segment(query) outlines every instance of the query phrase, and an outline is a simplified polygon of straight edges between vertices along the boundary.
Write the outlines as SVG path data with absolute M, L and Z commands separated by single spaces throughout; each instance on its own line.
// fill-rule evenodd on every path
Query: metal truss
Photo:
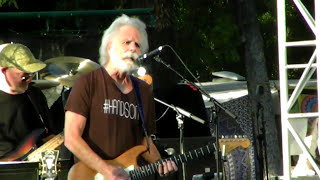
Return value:
M 278 38 L 279 67 L 280 83 L 280 92 L 281 114 L 282 135 L 283 169 L 283 179 L 291 179 L 291 165 L 289 143 L 288 141 L 290 132 L 301 149 L 303 153 L 305 153 L 311 165 L 314 169 L 317 175 L 320 177 L 320 171 L 307 146 L 294 129 L 290 121 L 298 120 L 298 118 L 308 118 L 310 117 L 319 118 L 320 114 L 319 112 L 305 113 L 289 113 L 304 88 L 312 76 L 316 71 L 317 83 L 317 94 L 318 102 L 320 102 L 320 64 L 319 60 L 320 54 L 320 0 L 314 0 L 314 16 L 311 15 L 308 10 L 300 0 L 287 0 L 294 3 L 295 7 L 297 8 L 313 34 L 315 38 L 313 40 L 295 41 L 287 42 L 286 6 L 288 6 L 285 0 L 277 0 Z M 314 47 L 314 51 L 307 64 L 288 64 L 287 51 L 290 48 L 309 47 Z M 292 93 L 289 94 L 288 79 L 288 70 L 301 69 L 304 70 L 297 84 Z M 318 148 L 320 143 L 318 139 Z M 318 125 L 318 132 L 320 129 Z M 319 61 L 316 61 L 317 57 Z M 320 135 L 319 131 L 317 135 Z

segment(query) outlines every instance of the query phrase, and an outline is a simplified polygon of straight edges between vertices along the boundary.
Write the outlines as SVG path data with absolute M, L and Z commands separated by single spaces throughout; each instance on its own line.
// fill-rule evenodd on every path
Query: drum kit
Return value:
M 42 70 L 38 72 L 36 78 L 31 82 L 32 86 L 37 87 L 42 90 L 48 102 L 49 107 L 52 107 L 62 99 L 63 106 L 65 104 L 68 96 L 76 79 L 80 76 L 95 70 L 101 67 L 98 63 L 86 58 L 71 56 L 61 56 L 45 60 L 44 62 L 47 66 Z M 140 76 L 136 74 L 131 75 L 135 76 L 149 84 L 152 84 L 152 77 L 147 74 Z
M 57 57 L 49 59 L 44 61 L 47 65 L 45 68 L 38 73 L 38 78 L 32 81 L 33 86 L 40 88 L 42 90 L 49 89 L 61 85 L 67 88 L 72 88 L 73 84 L 78 77 L 101 67 L 100 65 L 93 61 L 89 59 L 79 57 L 69 56 L 60 56 L 62 57 Z M 134 75 L 136 76 L 150 85 L 152 82 L 152 77 L 148 74 L 142 76 Z
M 71 88 L 74 82 L 78 77 L 101 67 L 100 65 L 89 59 L 77 57 L 69 56 L 62 56 L 60 57 L 53 58 L 43 61 L 48 65 L 44 69 L 40 71 L 38 75 L 38 79 L 32 81 L 33 86 L 37 87 L 43 90 L 55 87 L 61 85 L 67 88 Z

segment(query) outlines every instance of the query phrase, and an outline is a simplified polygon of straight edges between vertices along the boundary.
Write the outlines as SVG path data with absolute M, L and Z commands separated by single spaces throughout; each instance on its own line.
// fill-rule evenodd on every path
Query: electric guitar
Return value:
M 131 180 L 140 179 L 147 176 L 154 174 L 158 171 L 159 164 L 165 161 L 170 160 L 174 161 L 177 164 L 184 163 L 190 160 L 197 159 L 203 157 L 212 153 L 216 151 L 214 144 L 209 144 L 209 145 L 178 155 L 170 157 L 170 158 L 159 161 L 161 162 L 154 163 L 139 167 L 137 163 L 137 158 L 143 153 L 147 151 L 146 147 L 142 145 L 136 146 L 130 149 L 122 154 L 116 158 L 112 160 L 105 160 L 110 164 L 124 168 L 129 174 Z M 69 171 L 68 176 L 68 180 L 84 180 L 93 179 L 97 180 L 104 179 L 102 175 L 98 173 L 81 162 L 77 162 L 79 163 L 74 164 Z M 250 144 L 250 140 L 246 138 L 239 138 L 235 139 L 219 139 L 220 146 L 224 146 L 227 150 L 229 152 L 235 148 L 240 146 L 244 148 L 248 148 Z
M 59 152 L 58 150 L 46 150 L 48 151 L 41 152 L 41 166 L 40 164 L 41 169 L 39 170 L 39 174 L 42 180 L 53 180 L 58 176 L 57 163 Z
M 42 134 L 44 130 L 42 129 L 38 129 L 34 131 L 33 131 L 18 147 L 18 148 L 11 153 L 6 157 L 2 158 L 0 161 L 6 161 L 4 162 L 13 161 L 18 161 L 16 160 L 22 161 L 37 162 L 41 160 L 41 152 L 52 150 L 56 149 L 59 146 L 64 142 L 64 136 L 63 132 L 60 133 L 51 139 L 41 146 L 37 148 L 35 144 L 38 137 Z

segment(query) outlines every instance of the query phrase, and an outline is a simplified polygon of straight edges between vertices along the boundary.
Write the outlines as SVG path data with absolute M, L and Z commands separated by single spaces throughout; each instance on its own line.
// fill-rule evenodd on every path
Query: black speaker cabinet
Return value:
M 38 173 L 39 163 L 31 162 L 5 162 L 0 163 L 0 179 L 3 180 L 17 180 L 21 179 L 26 180 L 38 180 L 39 178 Z
M 198 159 L 196 158 L 186 163 L 186 169 L 184 173 L 185 173 L 186 179 L 192 179 L 193 175 L 205 173 L 205 169 L 210 170 L 210 172 L 215 172 L 216 170 L 216 162 L 214 153 L 212 153 L 212 154 L 205 157 L 202 157 Z M 167 153 L 170 149 L 168 148 L 173 148 L 174 152 L 174 155 L 178 155 L 181 154 L 180 151 L 180 139 L 178 138 L 160 138 L 154 141 L 161 154 L 163 158 L 167 158 L 171 156 Z M 213 144 L 215 142 L 213 137 L 209 136 L 204 136 L 206 137 L 185 137 L 184 140 L 184 151 L 185 153 L 201 147 L 204 147 L 209 144 Z M 173 180 L 173 179 L 182 180 L 183 178 L 183 173 L 182 166 L 180 165 L 178 167 L 179 169 L 178 173 L 172 177 L 168 177 L 168 179 Z
M 40 163 L 38 162 L 0 162 L 0 179 L 3 180 L 40 180 L 41 178 L 39 175 Z M 55 180 L 67 180 L 67 178 L 68 172 L 71 166 L 70 161 L 71 160 L 59 160 L 57 163 L 58 174 Z

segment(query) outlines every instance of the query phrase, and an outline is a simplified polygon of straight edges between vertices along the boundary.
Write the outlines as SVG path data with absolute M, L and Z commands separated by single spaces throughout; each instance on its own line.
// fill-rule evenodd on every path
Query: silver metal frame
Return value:
M 285 12 L 286 4 L 285 0 L 277 0 L 278 35 L 279 70 L 280 82 L 280 94 L 281 114 L 282 136 L 283 167 L 284 179 L 291 179 L 291 165 L 289 143 L 288 141 L 290 132 L 301 149 L 307 156 L 307 158 L 318 176 L 320 177 L 320 171 L 308 149 L 308 148 L 292 126 L 289 120 L 299 120 L 296 118 L 307 117 L 314 117 L 319 118 L 320 114 L 319 112 L 307 113 L 290 113 L 291 108 L 298 98 L 306 84 L 314 73 L 316 70 L 317 76 L 317 86 L 318 102 L 320 102 L 320 62 L 315 59 L 320 56 L 320 0 L 314 0 L 315 16 L 314 18 L 308 11 L 300 0 L 291 0 L 295 5 L 310 28 L 315 37 L 315 40 L 298 41 L 292 42 L 287 42 L 286 31 L 286 14 Z M 288 64 L 287 53 L 287 49 L 291 47 L 304 47 L 307 46 L 314 46 L 315 50 L 307 64 Z M 297 85 L 289 98 L 288 73 L 288 69 L 304 69 L 303 73 L 300 78 Z M 318 139 L 318 148 L 320 143 Z M 320 130 L 318 126 L 318 131 Z M 320 132 L 317 133 L 320 135 Z

